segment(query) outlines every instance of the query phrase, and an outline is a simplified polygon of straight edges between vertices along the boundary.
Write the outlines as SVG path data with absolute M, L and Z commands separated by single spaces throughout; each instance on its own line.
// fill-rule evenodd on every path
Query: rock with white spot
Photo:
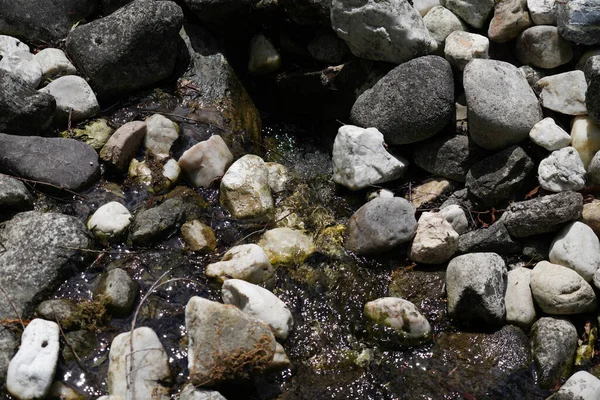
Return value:
M 586 116 L 576 116 L 572 123 L 571 130 L 571 146 L 576 149 L 580 156 L 585 168 L 587 168 L 595 154 L 600 150 L 600 127 L 594 123 L 590 117 Z
M 438 213 L 424 212 L 419 219 L 416 233 L 409 251 L 408 255 L 411 260 L 419 263 L 432 264 L 440 264 L 449 260 L 456 251 L 458 247 L 459 235 L 445 219 L 442 215 Z
M 228 400 L 223 396 L 217 391 L 205 389 L 198 389 L 192 384 L 186 384 L 180 394 L 179 399 L 182 400 Z
M 548 69 L 554 68 L 567 63 L 573 58 L 573 48 L 571 43 L 564 39 L 559 35 L 558 30 L 555 26 L 547 26 L 536 26 L 526 29 L 518 38 L 516 44 L 516 54 L 518 59 L 522 62 L 536 67 Z
M 553 152 L 546 158 L 541 161 L 538 168 L 538 179 L 541 187 L 546 190 L 553 192 L 558 192 L 574 190 L 574 191 L 581 190 L 585 185 L 585 176 L 586 172 L 580 156 L 574 147 L 566 147 Z
M 263 249 L 269 258 L 272 265 L 286 264 L 300 264 L 310 255 L 316 250 L 313 241 L 311 237 L 299 231 L 285 227 L 268 230 L 260 238 L 259 244 Z
M 503 43 L 515 38 L 524 30 L 532 25 L 532 22 L 527 7 L 527 0 L 497 0 L 495 3 L 494 15 L 489 25 L 488 34 L 489 39 L 496 42 Z
M 423 17 L 433 8 L 440 5 L 440 0 L 413 0 L 413 6 L 420 14 Z
M 212 229 L 198 220 L 192 220 L 183 224 L 181 228 L 181 235 L 187 246 L 190 250 L 202 253 L 209 253 L 215 250 L 217 243 L 215 235 Z
M 229 279 L 224 282 L 221 291 L 222 298 L 224 303 L 234 305 L 245 313 L 254 317 L 264 322 L 269 325 L 275 337 L 283 341 L 286 339 L 293 325 L 293 318 L 289 309 L 283 301 L 282 301 L 270 291 L 254 284 L 238 279 Z
M 247 244 L 234 247 L 227 251 L 219 262 L 209 264 L 206 268 L 206 276 L 210 278 L 215 278 L 222 282 L 232 278 L 244 280 L 251 283 L 258 284 L 266 282 L 270 280 L 274 277 L 274 270 L 265 251 L 259 246 L 255 244 Z
M 54 322 L 34 318 L 27 326 L 23 332 L 19 350 L 10 362 L 7 373 L 6 386 L 11 395 L 19 399 L 33 399 L 44 398 L 50 389 L 56 370 L 60 348 L 59 337 L 59 326 Z
M 216 180 L 223 176 L 233 161 L 233 156 L 224 140 L 218 135 L 214 135 L 207 140 L 196 144 L 184 152 L 178 161 L 188 180 L 196 187 L 202 187 L 207 188 Z
M 570 145 L 571 141 L 571 136 L 554 122 L 554 119 L 548 117 L 534 125 L 529 134 L 530 139 L 537 145 L 542 147 L 549 151 L 553 151 L 561 149 Z
M 93 91 L 85 79 L 74 75 L 69 75 L 58 78 L 39 91 L 47 93 L 54 97 L 56 101 L 56 117 L 59 121 L 66 122 L 70 119 L 72 121 L 80 121 L 94 116 L 100 112 L 99 104 Z
M 459 205 L 453 204 L 445 207 L 440 210 L 440 213 L 444 218 L 452 227 L 459 235 L 465 233 L 467 230 L 469 225 L 467 217 L 465 211 Z
M 146 134 L 144 142 L 146 150 L 161 158 L 165 158 L 169 156 L 169 152 L 171 147 L 179 135 L 179 128 L 177 124 L 160 114 L 155 114 L 145 119 L 146 127 Z
M 254 36 L 250 42 L 250 57 L 248 67 L 249 72 L 254 75 L 261 75 L 270 73 L 278 70 L 281 65 L 281 57 L 269 39 L 261 33 Z
M 438 199 L 444 194 L 452 190 L 453 186 L 451 182 L 447 179 L 436 177 L 424 180 L 423 183 L 416 187 L 411 191 L 410 198 L 411 202 L 415 208 L 419 208 L 422 206 L 435 201 Z
M 586 101 L 586 97 L 587 85 L 583 71 L 577 70 L 545 77 L 539 80 L 536 85 L 541 91 L 540 96 L 543 107 L 568 115 L 582 115 L 587 114 Z
M 62 50 L 55 48 L 47 48 L 38 52 L 34 57 L 41 67 L 42 77 L 43 80 L 50 80 L 60 76 L 69 75 L 73 75 L 77 73 L 76 69 Z
M 126 169 L 131 160 L 134 156 L 143 140 L 146 134 L 146 126 L 145 122 L 139 121 L 133 121 L 124 124 L 113 133 L 100 152 L 100 158 L 116 169 L 121 171 Z
M 450 63 L 452 66 L 460 71 L 464 70 L 465 66 L 473 59 L 488 59 L 489 41 L 485 36 L 467 32 L 459 31 L 452 32 L 446 39 L 444 51 L 445 57 Z
M 575 221 L 565 226 L 558 234 L 551 243 L 549 257 L 550 262 L 570 268 L 582 276 L 587 282 L 591 281 L 594 275 L 600 266 L 600 241 L 592 229 L 587 225 L 579 221 Z
M 444 6 L 449 9 L 461 18 L 468 24 L 479 29 L 483 27 L 494 7 L 494 0 L 488 0 L 474 1 L 466 0 L 441 0 L 440 3 Z
M 357 190 L 396 179 L 402 176 L 408 167 L 408 161 L 395 157 L 386 151 L 383 134 L 375 128 L 364 129 L 353 125 L 345 125 L 339 128 L 333 147 L 333 181 L 352 190 Z
M 446 39 L 453 31 L 465 31 L 468 29 L 466 24 L 452 12 L 446 8 L 438 5 L 434 7 L 424 16 L 423 20 L 432 37 L 437 43 L 437 53 L 443 53 Z
M 557 21 L 557 17 L 555 0 L 527 0 L 527 5 L 530 14 L 533 21 L 536 25 L 556 25 Z
M 123 317 L 129 315 L 133 308 L 134 304 L 139 292 L 139 285 L 131 278 L 127 272 L 119 268 L 115 268 L 102 274 L 97 288 L 95 292 L 95 297 L 100 296 L 104 296 L 108 309 L 113 315 Z
M 94 233 L 100 240 L 105 241 L 118 239 L 131 222 L 132 215 L 125 206 L 117 202 L 110 202 L 98 208 L 98 209 L 88 221 L 87 225 L 88 229 Z
M 600 399 L 600 379 L 586 371 L 578 371 L 569 378 L 553 396 L 551 396 L 552 400 L 589 400 Z
M 273 162 L 266 162 L 265 164 L 268 170 L 268 183 L 270 188 L 273 193 L 281 192 L 285 190 L 291 178 L 289 169 L 285 166 L 281 164 Z
M 517 268 L 508 272 L 507 287 L 505 296 L 506 312 L 506 319 L 507 323 L 519 326 L 526 329 L 530 327 L 534 322 L 536 318 L 536 314 L 535 307 L 530 287 L 531 270 L 526 268 Z
M 20 78 L 31 89 L 36 89 L 42 81 L 42 70 L 40 65 L 33 55 L 29 51 L 15 50 L 0 57 L 0 69 L 4 70 Z

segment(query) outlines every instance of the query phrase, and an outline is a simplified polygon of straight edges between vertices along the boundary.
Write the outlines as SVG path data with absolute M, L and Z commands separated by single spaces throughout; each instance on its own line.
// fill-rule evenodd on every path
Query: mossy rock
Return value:
M 106 143 L 115 130 L 107 124 L 106 119 L 98 119 L 88 123 L 84 128 L 76 128 L 69 131 L 64 131 L 60 133 L 60 136 L 64 138 L 72 138 L 77 139 L 86 143 L 99 152 Z

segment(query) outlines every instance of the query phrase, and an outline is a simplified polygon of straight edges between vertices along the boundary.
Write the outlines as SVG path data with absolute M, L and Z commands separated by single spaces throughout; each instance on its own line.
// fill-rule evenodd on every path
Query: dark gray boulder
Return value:
M 0 172 L 11 175 L 29 179 L 56 187 L 74 191 L 79 191 L 89 186 L 99 178 L 100 172 L 97 152 L 90 146 L 75 139 L 47 138 L 31 136 L 14 136 L 0 133 Z
M 459 237 L 458 251 L 461 253 L 484 252 L 492 252 L 500 254 L 517 254 L 521 252 L 522 246 L 511 237 L 502 221 L 498 221 L 487 228 L 481 228 L 464 234 Z
M 78 27 L 69 33 L 66 43 L 67 51 L 79 71 L 85 75 L 99 96 L 115 96 L 146 87 L 169 77 L 174 71 L 178 55 L 177 49 L 181 42 L 178 33 L 182 26 L 183 14 L 181 8 L 172 1 L 136 0 L 106 17 Z
M 7 175 L 0 174 L 0 213 L 8 209 L 13 210 L 25 210 L 33 208 L 33 199 L 24 183 Z
M 570 0 L 565 2 L 559 1 L 556 2 L 557 10 L 557 20 L 558 32 L 563 38 L 575 43 L 587 45 L 592 45 L 600 43 L 600 5 L 597 0 Z
M 352 108 L 351 119 L 355 124 L 365 128 L 374 127 L 383 133 L 387 144 L 398 145 L 421 141 L 431 137 L 440 131 L 452 120 L 454 109 L 454 84 L 452 72 L 450 65 L 446 60 L 438 56 L 426 56 L 414 59 L 398 66 L 381 79 L 370 89 L 366 91 L 357 99 Z

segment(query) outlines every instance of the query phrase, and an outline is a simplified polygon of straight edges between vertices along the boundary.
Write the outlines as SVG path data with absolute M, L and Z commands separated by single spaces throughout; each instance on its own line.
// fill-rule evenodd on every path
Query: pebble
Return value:
M 434 202 L 443 195 L 452 190 L 453 186 L 451 182 L 447 179 L 434 177 L 427 179 L 421 184 L 416 187 L 411 191 L 410 198 L 411 203 L 415 208 L 419 208 L 427 204 Z
M 558 192 L 574 190 L 574 191 L 581 190 L 585 185 L 585 178 L 586 172 L 582 161 L 578 153 L 574 147 L 566 147 L 559 150 L 554 151 L 546 158 L 541 161 L 538 168 L 538 178 L 540 186 L 544 189 L 553 192 Z
M 554 26 L 535 26 L 525 30 L 518 38 L 516 44 L 516 54 L 518 59 L 523 63 L 536 67 L 547 69 L 551 69 L 567 63 L 573 58 L 573 48 L 571 43 L 562 38 L 559 34 L 558 29 Z
M 463 71 L 467 64 L 474 59 L 489 59 L 489 39 L 484 36 L 477 34 L 461 31 L 455 31 L 446 37 L 444 52 L 445 57 L 453 67 L 460 71 Z
M 578 70 L 545 77 L 537 81 L 537 85 L 541 92 L 540 96 L 543 107 L 558 112 L 569 115 L 582 115 L 587 114 L 586 101 L 586 95 L 587 85 L 583 71 Z
M 469 223 L 465 211 L 460 206 L 455 204 L 452 204 L 447 206 L 440 209 L 440 213 L 444 218 L 452 227 L 456 232 L 460 235 L 464 233 L 468 230 Z
M 515 38 L 524 30 L 533 24 L 528 11 L 526 0 L 500 0 L 495 2 L 494 14 L 489 26 L 488 33 L 489 39 L 496 42 L 503 43 Z
M 23 182 L 8 175 L 0 174 L 0 209 L 7 210 L 23 210 L 33 208 L 33 198 L 29 191 Z
M 108 309 L 113 315 L 122 317 L 127 316 L 132 312 L 135 301 L 139 293 L 139 284 L 131 278 L 127 272 L 119 268 L 115 268 L 102 274 L 100 278 L 100 282 L 95 292 L 95 299 L 103 295 Z
M 577 116 L 573 121 L 571 127 L 571 146 L 577 150 L 585 168 L 587 168 L 595 154 L 600 150 L 600 127 L 594 123 L 590 117 L 584 116 Z
M 529 134 L 531 141 L 537 145 L 542 147 L 549 151 L 553 151 L 561 149 L 570 145 L 571 141 L 571 136 L 564 130 L 555 123 L 554 119 L 547 117 L 534 125 Z
M 42 318 L 52 321 L 57 321 L 66 327 L 66 322 L 72 318 L 76 310 L 75 304 L 69 299 L 62 298 L 60 299 L 52 299 L 41 302 L 37 308 L 37 314 Z
M 409 250 L 408 255 L 411 260 L 419 263 L 430 264 L 440 264 L 449 260 L 454 254 L 458 248 L 459 235 L 440 213 L 424 212 L 419 219 L 415 237 Z
M 507 288 L 505 296 L 506 312 L 506 322 L 523 328 L 528 329 L 536 321 L 536 313 L 532 293 L 530 288 L 531 270 L 523 267 L 508 271 Z
M 437 53 L 443 53 L 446 39 L 450 34 L 456 31 L 467 31 L 468 27 L 461 19 L 445 7 L 437 5 L 430 9 L 423 18 L 423 21 L 426 27 L 429 31 L 432 37 L 437 43 Z
M 198 220 L 192 220 L 183 224 L 181 228 L 181 234 L 182 238 L 190 250 L 201 254 L 205 254 L 213 252 L 217 245 L 216 236 L 211 228 Z
M 45 48 L 35 54 L 34 59 L 40 64 L 43 80 L 51 80 L 63 75 L 74 75 L 78 72 L 62 50 L 55 48 Z
M 266 282 L 272 279 L 274 275 L 274 271 L 267 255 L 261 247 L 255 244 L 247 244 L 234 247 L 227 251 L 219 262 L 209 264 L 206 268 L 206 276 L 210 278 L 215 278 L 222 282 L 231 278 L 244 280 L 251 283 L 258 284 Z
M 124 124 L 114 132 L 100 151 L 100 158 L 107 163 L 116 169 L 121 171 L 125 170 L 136 153 L 146 134 L 146 123 L 141 121 L 133 121 Z
M 178 162 L 180 167 L 190 182 L 196 187 L 201 187 L 206 188 L 210 186 L 224 175 L 226 170 L 230 167 L 233 161 L 233 156 L 224 140 L 218 135 L 214 135 L 207 140 L 196 144 L 184 152 Z
M 587 225 L 578 221 L 574 221 L 565 226 L 557 235 L 551 243 L 549 255 L 549 262 L 567 267 L 573 270 L 583 277 L 587 282 L 591 281 L 594 275 L 600 266 L 600 241 L 592 229 Z
M 260 33 L 252 38 L 250 42 L 250 56 L 248 66 L 249 72 L 254 75 L 265 75 L 277 71 L 281 65 L 281 56 L 268 38 L 264 34 Z
M 594 199 L 592 202 L 584 204 L 581 219 L 582 222 L 587 225 L 598 235 L 600 234 L 600 200 Z
M 146 134 L 144 138 L 144 145 L 147 151 L 152 153 L 159 158 L 166 158 L 169 156 L 170 148 L 179 136 L 179 128 L 177 124 L 160 114 L 155 114 L 145 119 L 146 127 Z
M 85 79 L 74 75 L 70 75 L 57 78 L 39 91 L 47 93 L 54 97 L 56 101 L 56 117 L 59 121 L 66 122 L 70 120 L 74 122 L 81 121 L 94 116 L 100 112 L 99 104 L 93 91 Z
M 315 246 L 311 237 L 297 230 L 285 227 L 267 230 L 261 237 L 258 244 L 264 251 L 267 255 L 272 265 L 299 265 L 316 250 Z
M 110 202 L 98 208 L 88 221 L 87 224 L 88 229 L 92 232 L 102 241 L 108 241 L 118 239 L 129 225 L 132 219 L 132 215 L 125 206 L 117 202 Z
M 492 11 L 494 7 L 494 0 L 484 0 L 475 2 L 464 0 L 440 0 L 441 5 L 445 6 L 462 19 L 468 24 L 475 28 L 480 29 L 484 27 L 484 25 Z

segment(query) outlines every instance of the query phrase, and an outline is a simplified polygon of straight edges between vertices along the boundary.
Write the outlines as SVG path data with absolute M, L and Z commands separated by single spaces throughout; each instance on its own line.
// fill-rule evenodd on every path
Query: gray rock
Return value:
M 466 176 L 466 186 L 470 193 L 479 199 L 486 206 L 493 206 L 516 195 L 533 176 L 534 163 L 521 147 L 517 146 L 513 146 L 486 158 L 475 164 L 470 168 Z
M 587 282 L 591 281 L 600 266 L 600 241 L 590 226 L 578 221 L 575 221 L 570 223 L 561 230 L 551 243 L 549 254 L 549 262 L 567 267 L 573 270 L 583 277 Z
M 586 80 L 589 84 L 591 79 L 596 76 L 600 76 L 600 55 L 593 55 L 587 59 L 584 65 L 583 70 Z
M 392 198 L 383 198 L 379 197 L 369 202 L 356 211 L 351 218 L 348 225 L 348 236 L 345 244 L 346 248 L 359 254 L 369 254 L 378 253 L 390 250 L 400 244 L 410 241 L 415 236 L 417 224 L 414 207 L 405 199 L 396 197 Z
M 592 159 L 589 164 L 587 168 L 587 185 L 600 185 L 600 152 L 597 152 Z
M 506 313 L 504 297 L 507 283 L 507 271 L 505 263 L 500 256 L 494 253 L 472 253 L 456 257 L 449 262 L 446 273 L 446 288 L 448 300 L 448 312 L 450 316 L 462 325 L 468 327 L 483 327 L 500 326 L 504 324 L 506 317 Z
M 27 51 L 18 51 L 18 50 L 4 55 L 0 60 L 0 69 L 4 70 L 20 78 L 30 89 L 36 89 L 42 81 L 42 70 L 40 65 L 34 56 L 34 55 Z
M 441 0 L 440 3 L 444 6 L 449 9 L 461 18 L 467 23 L 475 28 L 483 28 L 485 22 L 486 22 L 494 7 L 494 1 L 492 0 L 475 1 L 463 0 Z
M 538 69 L 535 69 L 528 65 L 524 65 L 519 68 L 520 73 L 524 76 L 530 86 L 535 92 L 536 86 L 537 81 L 545 76 L 544 72 Z
M 533 325 L 531 333 L 531 344 L 535 365 L 538 375 L 538 384 L 543 388 L 552 388 L 560 379 L 569 376 L 572 369 L 576 351 L 578 337 L 576 329 L 570 321 L 556 318 L 545 317 L 540 319 Z
M 63 346 L 62 351 L 62 355 L 65 361 L 68 362 L 76 361 L 78 356 L 80 360 L 84 360 L 92 354 L 98 344 L 98 339 L 95 333 L 87 330 L 77 330 L 64 333 L 64 340 L 69 343 L 69 346 Z
M 58 78 L 39 91 L 53 96 L 56 101 L 56 120 L 63 122 L 71 121 L 76 122 L 90 118 L 100 112 L 100 108 L 95 95 L 88 83 L 81 77 L 73 75 Z
M 542 114 L 535 94 L 519 70 L 512 65 L 501 61 L 493 60 L 474 59 L 465 69 L 463 77 L 466 97 L 468 105 L 469 131 L 474 142 L 485 149 L 498 150 L 508 147 L 527 138 L 532 127 L 542 119 Z
M 24 183 L 7 175 L 0 174 L 0 210 L 17 210 L 21 211 L 33 208 L 33 198 Z
M 217 391 L 205 389 L 197 389 L 193 384 L 187 384 L 181 392 L 179 399 L 182 400 L 228 400 L 223 396 Z
M 79 191 L 90 185 L 98 179 L 100 174 L 98 159 L 98 155 L 91 146 L 73 139 L 14 136 L 0 133 L 0 172 L 25 178 L 73 191 Z
M 588 63 L 592 66 L 587 70 L 586 75 L 588 86 L 585 97 L 586 107 L 589 116 L 596 124 L 600 124 L 600 68 L 597 72 L 592 68 L 593 63 Z M 600 60 L 600 56 L 598 56 L 599 62 Z
M 467 64 L 472 60 L 476 58 L 485 59 L 489 59 L 489 42 L 488 38 L 482 35 L 461 31 L 453 31 L 446 39 L 444 50 L 444 56 L 456 70 L 463 71 Z
M 500 0 L 495 2 L 494 15 L 489 25 L 488 34 L 489 39 L 496 42 L 503 43 L 515 38 L 524 30 L 532 25 L 532 22 L 527 7 L 527 0 Z
M 52 299 L 41 302 L 36 310 L 37 314 L 42 318 L 52 321 L 58 321 L 62 325 L 66 325 L 67 320 L 71 319 L 75 312 L 75 304 L 70 299 L 66 299 Z
M 9 363 L 18 349 L 19 343 L 15 338 L 12 332 L 6 327 L 2 327 L 0 330 L 0 379 L 4 382 L 6 375 Z
M 551 398 L 553 400 L 591 400 L 600 398 L 600 379 L 586 371 L 578 371 L 569 378 Z
M 530 14 L 533 21 L 536 25 L 556 25 L 557 20 L 556 9 L 556 4 L 555 0 L 527 0 L 527 5 Z
M 454 86 L 451 68 L 448 62 L 439 56 L 427 56 L 415 59 L 398 66 L 381 79 L 370 89 L 366 91 L 357 99 L 352 108 L 351 119 L 357 125 L 364 127 L 374 127 L 383 133 L 387 143 L 394 145 L 417 142 L 428 138 L 436 134 L 447 124 L 451 121 L 454 110 Z
M 440 208 L 440 213 L 444 218 L 452 227 L 459 235 L 465 233 L 468 229 L 469 224 L 466 215 L 465 211 L 459 206 L 454 204 L 448 206 Z
M 527 257 L 532 261 L 539 261 L 548 260 L 549 256 L 549 252 L 550 242 L 552 240 L 553 234 L 552 233 L 548 234 L 537 235 L 528 237 L 522 239 L 523 247 L 523 255 Z
M 505 296 L 506 312 L 506 317 L 507 323 L 516 325 L 528 329 L 534 322 L 536 318 L 536 313 L 530 286 L 531 270 L 526 268 L 517 268 L 508 272 L 507 288 Z
M 557 1 L 557 25 L 561 36 L 567 40 L 580 44 L 588 45 L 592 45 L 600 43 L 600 13 L 597 2 L 593 0 L 571 0 L 567 2 Z
M 543 107 L 563 114 L 572 115 L 583 115 L 587 114 L 585 94 L 586 96 L 587 85 L 584 73 L 578 70 L 568 72 L 544 77 L 537 82 L 536 87 L 540 93 L 540 97 Z
M 508 208 L 503 217 L 506 226 L 510 234 L 515 237 L 526 237 L 555 231 L 559 229 L 567 222 L 581 218 L 583 207 L 583 196 L 575 192 L 564 192 L 559 194 L 548 195 L 525 201 L 512 203 Z
M 564 39 L 559 34 L 558 29 L 554 26 L 535 26 L 525 30 L 517 39 L 516 52 L 518 59 L 523 63 L 542 68 L 549 69 L 554 68 L 567 63 L 573 58 L 573 51 L 571 43 Z
M 139 284 L 131 278 L 123 269 L 115 268 L 101 275 L 100 282 L 95 292 L 95 297 L 103 295 L 106 300 L 108 309 L 114 316 L 126 316 L 130 314 L 133 308 L 134 303 L 139 293 Z
M 182 24 L 183 14 L 180 7 L 170 1 L 136 0 L 108 16 L 77 27 L 69 33 L 66 43 L 68 53 L 78 70 L 86 76 L 99 96 L 115 96 L 149 86 L 170 76 L 174 70 L 178 52 L 173 50 L 178 48 L 180 40 L 178 34 Z
M 440 6 L 436 6 L 430 9 L 423 18 L 426 27 L 435 41 L 437 42 L 437 53 L 442 54 L 444 50 L 446 38 L 455 31 L 467 31 L 467 26 L 463 21 L 451 11 L 444 7 Z
M 538 170 L 538 178 L 540 186 L 544 189 L 553 192 L 560 192 L 572 190 L 576 191 L 582 189 L 585 185 L 585 179 L 586 173 L 584 165 L 578 152 L 574 147 L 565 147 L 561 149 L 553 152 L 539 163 Z
M 502 221 L 498 221 L 487 228 L 481 228 L 464 234 L 459 237 L 458 251 L 461 253 L 486 252 L 492 252 L 500 254 L 517 254 L 521 252 L 522 246 L 511 237 Z

